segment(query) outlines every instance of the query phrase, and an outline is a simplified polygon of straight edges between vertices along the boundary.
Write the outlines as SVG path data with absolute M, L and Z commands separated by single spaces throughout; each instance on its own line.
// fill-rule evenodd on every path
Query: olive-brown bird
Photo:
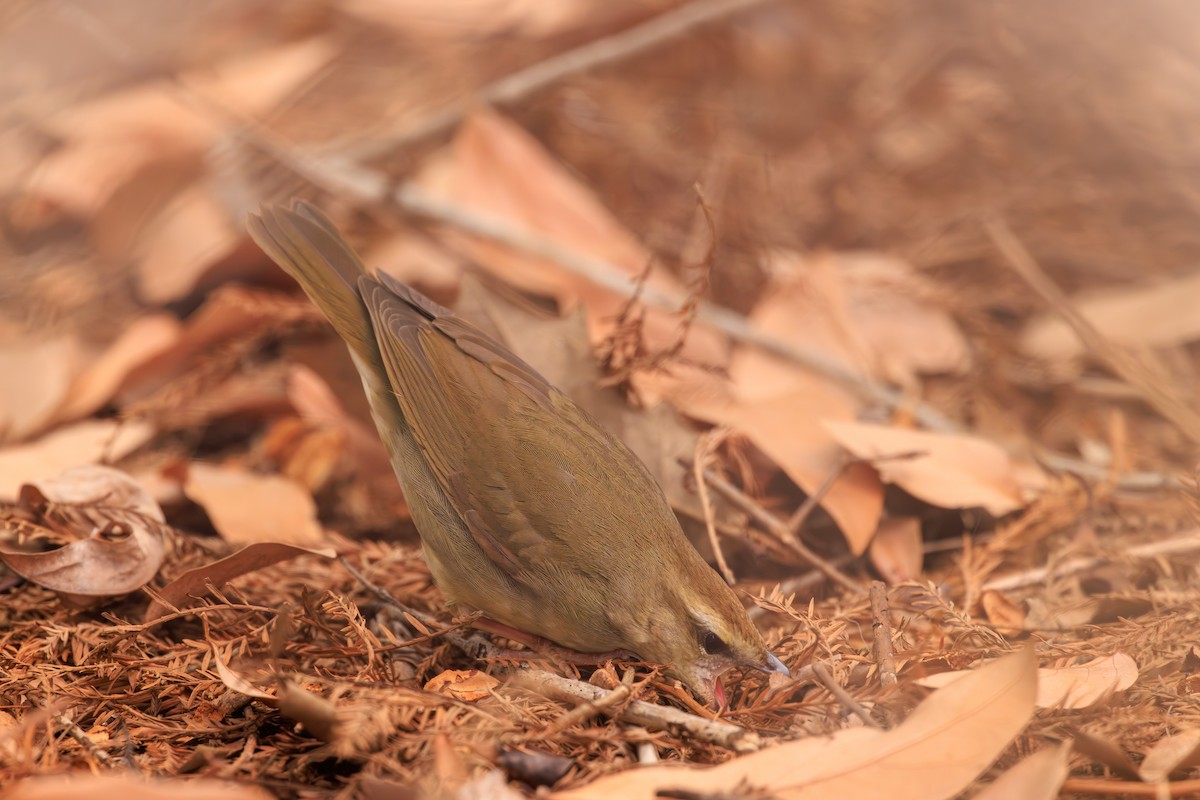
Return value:
M 688 542 L 660 487 L 634 453 L 506 347 L 414 290 L 384 274 L 372 277 L 330 221 L 314 207 L 297 201 L 291 209 L 267 208 L 249 220 L 249 232 L 261 248 L 300 284 L 346 342 L 361 377 L 375 421 L 409 505 L 434 581 L 453 604 L 584 653 L 628 650 L 646 660 L 661 663 L 704 701 L 726 703 L 720 675 L 734 665 L 787 674 L 787 669 L 767 648 L 736 596 Z

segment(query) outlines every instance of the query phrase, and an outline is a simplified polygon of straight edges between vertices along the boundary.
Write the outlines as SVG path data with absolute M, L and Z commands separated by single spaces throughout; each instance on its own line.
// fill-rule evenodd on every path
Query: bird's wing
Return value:
M 396 281 L 382 277 L 360 279 L 359 288 L 372 319 L 383 360 L 403 414 L 434 475 L 480 549 L 499 567 L 521 583 L 542 582 L 565 563 L 596 562 L 588 553 L 600 552 L 612 542 L 592 541 L 588 525 L 604 530 L 618 525 L 616 503 L 607 503 L 593 488 L 606 477 L 620 481 L 624 470 L 645 468 L 532 368 L 501 344 L 433 302 Z

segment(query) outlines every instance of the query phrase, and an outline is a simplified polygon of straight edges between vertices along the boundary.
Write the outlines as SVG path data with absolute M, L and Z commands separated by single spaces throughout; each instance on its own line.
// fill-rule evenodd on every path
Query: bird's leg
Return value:
M 626 650 L 617 650 L 600 653 L 585 653 L 561 646 L 543 637 L 525 632 L 485 616 L 479 616 L 467 623 L 480 630 L 499 635 L 520 643 L 541 655 L 575 665 L 599 665 L 611 660 L 634 661 L 642 660 L 635 654 Z M 517 657 L 527 657 L 526 653 L 520 653 Z

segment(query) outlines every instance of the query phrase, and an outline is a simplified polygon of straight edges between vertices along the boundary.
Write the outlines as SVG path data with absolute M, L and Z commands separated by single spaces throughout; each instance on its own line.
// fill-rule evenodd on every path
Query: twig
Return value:
M 695 447 L 695 454 L 692 467 L 698 496 L 703 512 L 710 545 L 713 550 L 718 569 L 728 584 L 732 585 L 736 583 L 736 578 L 726 560 L 718 538 L 714 520 L 715 516 L 708 492 L 707 483 L 704 478 L 705 466 L 714 450 L 729 433 L 729 429 L 722 426 L 706 432 L 698 438 Z
M 853 698 L 845 690 L 834 678 L 825 663 L 815 662 L 811 665 L 813 674 L 818 681 L 847 709 L 856 715 L 869 727 L 882 728 L 881 724 L 871 716 L 870 712 Z
M 595 701 L 588 701 L 578 705 L 555 720 L 542 731 L 530 735 L 542 739 L 548 739 L 564 730 L 581 723 L 592 717 L 616 706 L 627 700 L 632 694 L 632 670 L 628 670 L 621 684 L 604 694 Z
M 1060 791 L 1066 794 L 1096 794 L 1143 797 L 1180 797 L 1193 796 L 1200 792 L 1200 779 L 1185 780 L 1163 783 L 1143 783 L 1107 779 L 1069 778 L 1061 785 Z
M 870 601 L 872 616 L 872 654 L 878 668 L 880 682 L 883 687 L 889 687 L 897 684 L 897 679 L 892 641 L 892 632 L 889 614 L 889 606 L 886 585 L 880 581 L 872 581 L 870 589 Z
M 861 585 L 841 572 L 834 564 L 815 553 L 792 534 L 785 524 L 736 487 L 710 470 L 704 470 L 704 479 L 712 488 L 743 511 L 750 515 L 790 549 L 820 570 L 828 577 L 851 591 L 857 592 L 863 589 Z
M 54 721 L 73 739 L 101 765 L 108 765 L 113 758 L 82 730 L 79 725 L 72 720 L 65 714 L 55 714 Z
M 762 741 L 757 733 L 728 723 L 707 719 L 672 708 L 635 700 L 621 707 L 600 709 L 607 715 L 652 729 L 675 731 L 742 753 L 755 751 L 761 747 Z M 576 703 L 583 702 L 595 704 L 610 692 L 584 682 L 565 678 L 540 670 L 529 670 L 514 674 L 511 684 L 528 689 L 555 700 Z
M 765 0 L 695 0 L 618 33 L 592 41 L 519 70 L 479 89 L 467 98 L 389 135 L 358 143 L 334 142 L 322 149 L 360 163 L 397 149 L 409 146 L 446 133 L 461 122 L 473 109 L 483 105 L 501 105 L 513 103 L 566 78 L 626 59 L 688 33 L 695 28 L 762 4 Z
M 1009 266 L 1067 322 L 1090 352 L 1116 374 L 1136 389 L 1145 401 L 1195 443 L 1200 443 L 1200 415 L 1193 407 L 1167 388 L 1165 382 L 1127 349 L 1107 340 L 1071 303 L 1069 299 L 1045 272 L 1003 219 L 992 219 L 984 222 L 984 229 Z
M 815 492 L 808 496 L 787 521 L 786 526 L 792 538 L 798 541 L 799 534 L 808 518 L 826 496 L 834 484 L 847 470 L 854 461 L 847 461 L 838 469 L 829 474 Z
M 983 590 L 1006 591 L 1044 582 L 1052 577 L 1062 577 L 1090 570 L 1117 559 L 1102 556 L 1072 558 L 1053 568 L 1041 567 L 993 579 L 984 584 Z M 1158 541 L 1122 550 L 1119 554 L 1121 558 L 1142 559 L 1200 551 L 1200 529 L 1165 541 Z

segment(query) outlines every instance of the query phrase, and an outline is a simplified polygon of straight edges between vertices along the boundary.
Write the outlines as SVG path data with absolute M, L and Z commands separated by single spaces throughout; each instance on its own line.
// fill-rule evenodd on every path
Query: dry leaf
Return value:
M 651 260 L 650 253 L 605 209 L 594 194 L 546 152 L 539 142 L 514 123 L 490 111 L 480 111 L 468 118 L 461 126 L 450 150 L 429 161 L 416 181 L 433 194 L 504 223 L 516 231 L 530 231 L 587 256 L 606 262 L 618 270 L 611 278 L 628 280 L 630 286 Z M 590 340 L 597 344 L 611 332 L 626 299 L 581 277 L 558 264 L 478 240 L 468 242 L 473 259 L 507 283 L 525 291 L 554 298 L 564 312 L 582 302 L 587 312 Z M 728 347 L 723 336 L 710 329 L 693 325 L 682 355 L 702 363 L 720 365 L 726 363 Z M 654 353 L 674 343 L 678 330 L 677 316 L 649 309 L 643 331 L 645 344 Z M 683 300 L 685 293 L 680 283 L 660 268 L 650 275 L 646 288 Z
M 155 576 L 165 557 L 165 517 L 156 502 L 133 478 L 118 470 L 96 464 L 72 468 L 53 478 L 39 480 L 32 484 L 40 495 L 36 501 L 70 506 L 62 509 L 53 508 L 54 532 L 77 536 L 59 548 L 43 552 L 28 552 L 9 548 L 8 544 L 0 544 L 0 558 L 6 566 L 26 579 L 57 592 L 82 597 L 106 597 L 126 594 L 143 586 Z M 35 518 L 34 523 L 42 528 L 47 523 Z
M 312 736 L 324 742 L 334 741 L 338 732 L 338 722 L 336 706 L 328 700 L 290 682 L 285 681 L 280 687 L 278 702 L 278 709 L 285 716 L 302 724 Z
M 1068 667 L 1039 669 L 1037 705 L 1041 708 L 1059 707 L 1071 709 L 1085 708 L 1116 692 L 1121 692 L 1133 685 L 1138 676 L 1138 667 L 1131 657 L 1121 652 L 1107 657 L 1098 657 L 1087 663 Z
M 808 382 L 804 391 L 795 386 L 788 394 L 742 402 L 734 397 L 727 381 L 707 371 L 675 365 L 669 373 L 639 374 L 634 382 L 639 391 L 648 387 L 687 416 L 715 424 L 724 425 L 745 436 L 799 486 L 811 495 L 831 476 L 843 468 L 844 458 L 841 450 L 818 420 L 848 413 L 843 392 L 817 380 Z M 829 489 L 821 504 L 834 520 L 856 555 L 864 552 L 877 528 L 883 505 L 883 486 L 874 470 L 865 465 L 851 465 Z
M 473 670 L 446 670 L 429 680 L 424 687 L 425 691 L 438 693 L 465 702 L 474 702 L 488 697 L 499 682 L 496 678 L 480 671 Z
M 229 667 L 214 644 L 212 648 L 213 661 L 218 675 L 224 685 L 230 690 L 264 702 L 274 708 L 277 704 L 277 696 L 259 689 L 249 680 L 236 671 Z
M 1036 705 L 1040 708 L 1058 708 L 1075 709 L 1087 707 L 1116 692 L 1124 691 L 1135 682 L 1138 676 L 1138 668 L 1132 658 L 1122 653 L 1117 653 L 1111 656 L 1098 657 L 1084 664 L 1058 668 L 1038 668 L 1038 687 Z M 973 670 L 957 670 L 928 676 L 917 680 L 918 684 L 929 687 L 942 687 L 953 684 L 964 676 L 973 674 Z
M 206 110 L 202 103 L 190 102 L 174 80 L 163 80 L 108 94 L 92 102 L 70 105 L 40 123 L 66 143 L 42 162 L 26 186 L 27 202 L 39 201 L 59 206 L 75 217 L 91 220 L 118 188 L 149 164 L 203 154 L 214 142 L 226 120 Z M 291 92 L 330 59 L 338 49 L 332 41 L 316 38 L 207 66 L 194 75 L 182 75 L 177 82 L 221 105 L 226 112 L 242 118 L 255 118 Z
M 1069 760 L 1071 752 L 1071 742 L 1066 742 L 1056 746 L 1046 747 L 1019 762 L 974 796 L 973 800 L 1053 800 L 1059 796 L 1061 787 L 1069 773 Z
M 138 261 L 138 293 L 142 300 L 153 305 L 161 305 L 188 296 L 211 266 L 231 253 L 244 238 L 242 226 L 231 218 L 229 211 L 219 200 L 213 187 L 206 183 L 198 183 L 177 195 L 147 223 L 134 246 L 134 254 Z
M 852 798 L 882 796 L 894 800 L 935 800 L 954 797 L 987 769 L 1025 727 L 1032 714 L 1036 687 L 1035 659 L 1032 650 L 1025 649 L 983 667 L 931 695 L 897 728 L 887 731 L 860 727 L 842 730 L 827 738 L 811 738 L 788 742 L 709 768 L 645 767 L 602 778 L 589 785 L 551 796 L 561 800 L 606 799 L 651 800 L 665 789 L 692 790 L 705 793 L 744 792 L 749 786 L 784 800 L 839 797 Z
M 224 539 L 232 543 L 270 542 L 309 545 L 325 541 L 323 530 L 316 517 L 316 506 L 310 494 L 299 484 L 277 475 L 262 475 L 231 467 L 221 467 L 193 462 L 189 467 L 183 491 L 192 500 L 204 508 L 214 526 Z
M 43 428 L 53 417 L 55 411 L 66 399 L 80 359 L 79 345 L 68 336 L 36 342 L 24 341 L 0 347 L 0 442 L 17 441 Z
M 1010 599 L 1001 592 L 991 589 L 985 589 L 982 594 L 980 601 L 989 622 L 996 627 L 1002 633 L 1010 633 L 1020 631 L 1024 628 L 1027 614 L 1024 608 Z
M 1139 776 L 1146 782 L 1155 783 L 1169 780 L 1171 774 L 1200 764 L 1200 729 L 1190 728 L 1165 737 L 1156 743 L 1146 754 L 1139 768 Z
M 152 438 L 155 430 L 148 424 L 136 422 L 119 423 L 111 420 L 88 420 L 49 433 L 34 441 L 21 445 L 0 449 L 0 501 L 10 502 L 16 500 L 21 485 L 32 477 L 58 474 L 71 467 L 98 462 L 104 458 L 115 461 L 136 450 Z
M 120 337 L 115 341 L 81 373 L 72 382 L 67 398 L 53 415 L 53 422 L 69 421 L 90 414 L 98 409 L 112 398 L 129 373 L 145 362 L 164 352 L 178 341 L 182 327 L 173 315 L 165 314 L 154 314 L 132 321 Z
M 82 796 L 94 800 L 210 800 L 218 797 L 222 800 L 272 800 L 273 796 L 265 790 L 247 784 L 206 779 L 196 780 L 146 780 L 139 775 L 76 773 L 26 779 L 5 789 L 4 800 L 77 800 Z
M 1167 347 L 1200 340 L 1200 315 L 1195 312 L 1200 306 L 1200 272 L 1177 279 L 1143 287 L 1120 287 L 1074 297 L 1070 303 L 1103 337 L 1117 345 L 1139 347 Z M 1020 348 L 1028 355 L 1049 360 L 1065 360 L 1081 357 L 1086 350 L 1072 328 L 1059 315 L 1048 313 L 1031 320 L 1020 336 Z
M 841 444 L 858 458 L 872 461 L 885 482 L 894 483 L 916 497 L 937 506 L 948 508 L 982 507 L 997 517 L 1024 507 L 1022 488 L 1017 481 L 1013 464 L 1005 451 L 993 443 L 979 437 L 964 434 L 934 433 L 865 423 L 827 421 L 823 424 Z M 907 453 L 916 454 L 910 458 L 894 458 Z
M 895 585 L 916 579 L 920 576 L 923 560 L 921 521 L 914 517 L 884 519 L 871 541 L 869 553 L 872 563 L 888 584 Z
M 186 608 L 190 598 L 202 596 L 206 592 L 209 584 L 219 588 L 232 579 L 300 556 L 313 555 L 331 559 L 337 554 L 331 549 L 312 549 L 279 542 L 261 542 L 248 545 L 240 550 L 220 560 L 185 572 L 157 592 L 159 598 L 151 603 L 142 617 L 147 622 L 157 619 L 172 608 Z

